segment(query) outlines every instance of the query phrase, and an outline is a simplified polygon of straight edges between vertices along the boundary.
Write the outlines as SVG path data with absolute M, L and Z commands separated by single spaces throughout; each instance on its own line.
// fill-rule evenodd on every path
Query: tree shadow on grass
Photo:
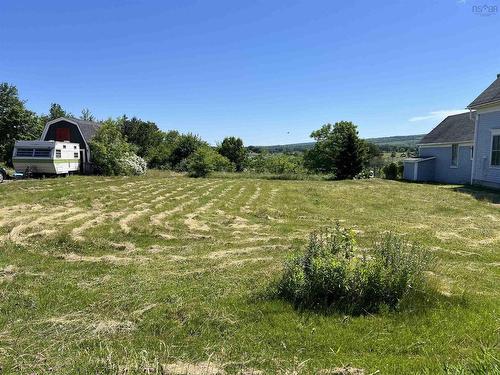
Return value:
M 318 303 L 314 305 L 305 305 L 295 301 L 291 301 L 278 293 L 276 286 L 272 284 L 263 290 L 257 291 L 251 295 L 250 299 L 251 303 L 264 302 L 281 301 L 291 305 L 295 311 L 301 314 L 315 314 L 323 316 L 349 316 L 353 317 L 362 316 L 372 316 L 388 314 L 402 314 L 406 315 L 410 314 L 420 316 L 424 315 L 434 309 L 456 307 L 461 307 L 466 308 L 469 304 L 466 294 L 457 295 L 455 294 L 450 295 L 441 293 L 435 286 L 431 284 L 422 289 L 409 291 L 399 302 L 394 309 L 382 303 L 375 308 L 363 309 L 348 303 Z
M 500 204 L 500 190 L 494 190 L 496 189 L 475 186 L 469 185 L 465 185 L 453 188 L 454 191 L 462 193 L 467 194 L 480 201 L 485 201 L 494 204 Z

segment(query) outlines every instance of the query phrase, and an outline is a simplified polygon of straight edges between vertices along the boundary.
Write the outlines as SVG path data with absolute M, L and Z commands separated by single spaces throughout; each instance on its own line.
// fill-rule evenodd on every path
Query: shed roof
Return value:
M 474 139 L 474 132 L 475 124 L 474 117 L 471 118 L 470 113 L 463 113 L 449 116 L 445 119 L 421 140 L 420 144 L 452 143 L 457 142 L 472 142 Z
M 500 73 L 494 82 L 476 98 L 473 102 L 469 104 L 468 108 L 475 108 L 491 103 L 500 101 Z

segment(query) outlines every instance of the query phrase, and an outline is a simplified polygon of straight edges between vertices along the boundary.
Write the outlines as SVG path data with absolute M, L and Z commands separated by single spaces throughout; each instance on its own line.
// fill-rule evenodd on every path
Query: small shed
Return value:
M 52 141 L 78 143 L 80 147 L 81 173 L 91 173 L 93 169 L 91 161 L 91 153 L 89 143 L 95 135 L 100 126 L 100 123 L 71 118 L 62 117 L 48 122 L 45 127 L 40 140 L 47 141 Z
M 424 158 L 420 157 L 418 158 L 408 158 L 404 160 L 404 179 L 411 181 L 433 181 L 435 177 L 435 163 L 436 157 L 428 157 Z

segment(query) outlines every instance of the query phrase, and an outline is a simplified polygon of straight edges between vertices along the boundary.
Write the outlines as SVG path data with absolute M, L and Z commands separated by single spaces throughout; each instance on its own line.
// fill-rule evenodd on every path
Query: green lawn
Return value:
M 467 368 L 481 361 L 498 366 L 500 283 L 500 195 L 452 186 L 411 184 L 377 179 L 339 182 L 313 181 L 279 181 L 231 178 L 191 179 L 166 173 L 152 172 L 142 177 L 77 177 L 12 182 L 0 185 L 0 373 L 128 373 L 217 373 L 280 373 L 284 374 L 307 373 L 348 365 L 366 370 L 365 374 L 444 373 L 447 366 Z M 285 302 L 268 298 L 265 290 L 280 276 L 281 264 L 288 254 L 306 243 L 309 231 L 337 220 L 359 232 L 359 246 L 368 247 L 383 231 L 395 231 L 430 248 L 438 258 L 437 272 L 429 276 L 438 286 L 440 294 L 400 311 L 371 316 L 351 317 L 295 310 Z

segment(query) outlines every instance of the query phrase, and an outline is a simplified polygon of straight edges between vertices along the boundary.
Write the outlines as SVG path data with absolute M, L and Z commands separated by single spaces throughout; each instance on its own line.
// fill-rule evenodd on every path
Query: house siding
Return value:
M 480 113 L 477 123 L 475 146 L 476 154 L 474 164 L 474 183 L 493 187 L 500 188 L 500 168 L 490 166 L 492 142 L 492 129 L 500 129 L 500 109 L 497 111 L 484 113 Z
M 418 180 L 422 180 L 422 178 L 430 178 L 423 181 L 432 180 L 438 182 L 456 184 L 466 184 L 470 183 L 472 166 L 471 153 L 471 145 L 459 145 L 458 152 L 458 167 L 451 167 L 452 147 L 450 144 L 449 146 L 433 147 L 420 147 L 419 153 L 421 158 L 428 157 L 435 157 L 433 176 L 429 172 L 420 176 L 420 168 L 419 173 Z
M 435 181 L 435 179 L 436 159 L 432 159 L 428 160 L 424 160 L 419 162 L 418 164 L 418 168 L 417 177 L 418 181 L 423 181 L 427 182 L 431 181 Z
M 415 170 L 415 161 L 409 161 L 405 160 L 403 164 L 404 164 L 403 173 L 403 179 L 410 181 L 416 181 L 416 177 L 414 172 Z

